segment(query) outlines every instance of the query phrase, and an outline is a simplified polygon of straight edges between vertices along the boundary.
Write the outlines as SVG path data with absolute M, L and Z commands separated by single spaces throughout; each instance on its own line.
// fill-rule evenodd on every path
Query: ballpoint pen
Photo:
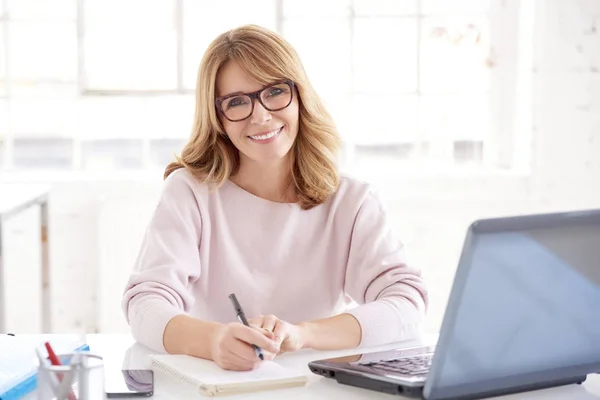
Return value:
M 235 295 L 233 293 L 228 296 L 234 307 L 237 317 L 244 326 L 250 326 L 247 320 L 243 310 Z M 256 354 L 262 360 L 264 360 L 264 356 L 261 348 L 253 344 L 252 345 Z

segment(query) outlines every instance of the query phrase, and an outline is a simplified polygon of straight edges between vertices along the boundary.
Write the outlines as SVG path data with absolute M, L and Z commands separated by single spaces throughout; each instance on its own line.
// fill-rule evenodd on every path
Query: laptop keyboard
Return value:
M 433 354 L 427 354 L 423 355 L 410 357 L 404 357 L 399 359 L 382 361 L 360 364 L 378 370 L 390 373 L 395 373 L 415 377 L 422 377 L 426 376 L 430 368 Z

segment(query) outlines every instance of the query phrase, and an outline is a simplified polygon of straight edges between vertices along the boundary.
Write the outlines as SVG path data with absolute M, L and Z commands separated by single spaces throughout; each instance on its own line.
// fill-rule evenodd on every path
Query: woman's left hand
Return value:
M 280 350 L 279 354 L 286 352 L 292 352 L 303 348 L 306 342 L 306 330 L 299 325 L 294 325 L 280 319 L 273 315 L 261 316 L 263 315 L 249 318 L 249 324 L 256 327 L 272 333 L 275 335 L 275 339 L 280 343 Z

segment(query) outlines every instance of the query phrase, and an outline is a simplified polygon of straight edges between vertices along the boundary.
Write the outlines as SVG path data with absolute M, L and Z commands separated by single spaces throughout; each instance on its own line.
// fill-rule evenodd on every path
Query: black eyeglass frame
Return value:
M 253 113 L 255 102 L 257 99 L 263 107 L 267 110 L 272 112 L 279 111 L 286 108 L 290 105 L 293 100 L 294 96 L 295 83 L 292 80 L 286 79 L 279 81 L 270 84 L 257 91 L 249 93 L 235 93 L 220 97 L 215 99 L 215 104 L 220 113 L 228 120 L 232 122 L 237 122 L 242 121 L 250 117 Z M 272 109 L 266 106 L 263 102 L 260 95 L 264 91 L 272 87 L 281 83 L 285 83 L 289 86 L 291 95 L 289 102 L 284 106 L 276 109 Z M 250 97 L 251 101 L 251 108 L 249 113 L 246 117 L 239 119 L 230 119 L 226 114 L 222 108 L 222 104 L 226 99 L 238 96 L 246 96 Z

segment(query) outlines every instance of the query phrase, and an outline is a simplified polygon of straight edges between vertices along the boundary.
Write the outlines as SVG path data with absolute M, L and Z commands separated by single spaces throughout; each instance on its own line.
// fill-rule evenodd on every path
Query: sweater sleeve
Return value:
M 403 245 L 394 235 L 388 218 L 380 200 L 373 192 L 369 192 L 361 206 L 354 222 L 345 281 L 345 291 L 359 306 L 349 311 L 358 321 L 362 330 L 361 347 L 382 345 L 412 338 L 418 333 L 419 325 L 425 314 L 428 305 L 427 290 L 419 269 L 407 264 Z
M 122 307 L 135 339 L 139 342 L 156 351 L 164 352 L 163 336 L 166 325 L 173 317 L 188 312 L 194 301 L 190 288 L 200 275 L 199 245 L 201 237 L 201 216 L 195 196 L 187 181 L 176 171 L 166 181 L 157 206 L 148 226 L 133 270 L 127 283 L 122 300 Z

